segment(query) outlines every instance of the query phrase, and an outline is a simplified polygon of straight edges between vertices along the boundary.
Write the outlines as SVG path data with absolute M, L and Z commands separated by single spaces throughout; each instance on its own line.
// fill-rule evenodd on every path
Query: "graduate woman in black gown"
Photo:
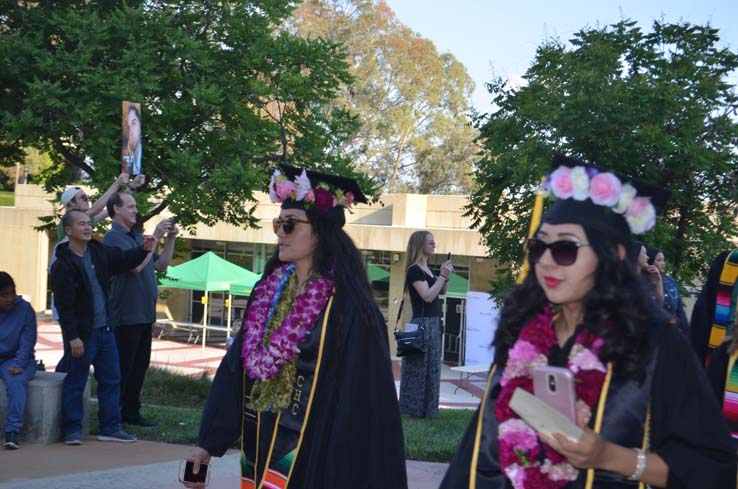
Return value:
M 484 396 L 440 487 L 445 489 L 630 488 L 659 487 L 701 489 L 736 488 L 736 450 L 702 368 L 683 335 L 673 327 L 647 291 L 645 283 L 624 260 L 631 233 L 643 233 L 655 225 L 655 205 L 666 201 L 663 191 L 564 157 L 555 157 L 555 169 L 543 186 L 555 200 L 527 247 L 531 270 L 521 285 L 513 289 L 505 301 L 495 339 L 496 354 Z M 569 368 L 575 379 L 577 421 L 584 433 L 576 443 L 558 434 L 550 438 L 534 431 L 509 408 L 510 397 L 517 388 L 532 392 L 531 370 L 538 364 Z
M 407 487 L 401 420 L 391 366 L 386 324 L 374 301 L 360 253 L 343 229 L 345 207 L 366 200 L 354 180 L 282 166 L 283 173 L 276 171 L 269 188 L 272 201 L 281 203 L 281 214 L 273 221 L 278 245 L 251 297 L 243 325 L 217 371 L 202 418 L 197 448 L 191 457 L 197 462 L 207 463 L 211 456 L 220 456 L 241 437 L 241 489 L 268 488 L 308 489 L 327 488 L 403 489 Z

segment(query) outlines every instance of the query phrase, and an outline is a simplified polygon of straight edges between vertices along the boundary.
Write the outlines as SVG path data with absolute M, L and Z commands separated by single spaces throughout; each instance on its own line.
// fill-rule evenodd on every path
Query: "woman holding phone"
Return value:
M 526 248 L 532 271 L 506 298 L 493 344 L 496 348 L 495 363 L 491 369 L 485 394 L 442 484 L 441 488 L 510 488 L 521 489 L 544 488 L 634 488 L 643 486 L 696 489 L 736 487 L 736 451 L 704 372 L 683 336 L 667 323 L 669 319 L 654 305 L 644 282 L 625 258 L 631 235 L 646 232 L 655 225 L 655 206 L 663 206 L 669 194 L 662 189 L 596 168 L 582 161 L 557 156 L 544 188 L 555 200 Z M 558 433 L 548 436 L 534 432 L 510 407 L 510 399 L 518 388 L 533 394 L 533 370 L 544 365 L 569 369 L 574 377 L 576 422 L 583 433 L 577 442 Z
M 184 470 L 186 486 L 196 488 L 204 486 L 197 478 L 201 463 L 208 463 L 212 455 L 221 456 L 241 438 L 241 488 L 299 489 L 346 488 L 407 489 L 402 429 L 393 376 L 385 321 L 374 301 L 361 254 L 343 228 L 346 209 L 356 202 L 367 202 L 355 180 L 281 165 L 282 172 L 275 171 L 270 186 L 271 201 L 281 203 L 280 215 L 272 221 L 278 243 L 250 297 L 242 326 L 218 369 L 204 410 L 191 474 Z
M 439 296 L 446 292 L 450 275 L 454 270 L 449 256 L 441 266 L 439 275 L 435 274 L 428 265 L 428 259 L 434 255 L 436 245 L 433 235 L 427 231 L 415 231 L 408 241 L 406 256 L 406 274 L 404 291 L 408 291 L 412 308 L 412 317 L 411 324 L 424 328 L 424 340 L 425 352 L 403 357 L 401 368 L 400 399 L 400 412 L 417 418 L 432 418 L 438 415 L 438 408 L 440 385 L 441 353 L 441 329 L 440 325 L 441 307 Z

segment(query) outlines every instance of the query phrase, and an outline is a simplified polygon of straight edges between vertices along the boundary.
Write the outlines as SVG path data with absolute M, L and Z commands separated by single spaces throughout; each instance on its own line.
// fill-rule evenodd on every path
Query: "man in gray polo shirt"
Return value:
M 124 274 L 114 276 L 111 281 L 110 297 L 111 307 L 111 323 L 115 330 L 116 341 L 119 353 L 121 377 L 121 415 L 123 423 L 148 427 L 155 426 L 155 422 L 143 418 L 140 413 L 140 395 L 146 371 L 149 367 L 152 339 L 152 326 L 156 318 L 157 282 L 155 270 L 166 271 L 173 253 L 176 236 L 180 232 L 171 220 L 162 220 L 153 232 L 157 244 L 166 233 L 166 241 L 161 254 L 156 254 L 156 247 L 139 266 Z M 107 205 L 108 212 L 112 220 L 112 226 L 103 239 L 104 244 L 125 250 L 140 246 L 144 239 L 142 235 L 133 230 L 138 216 L 135 198 L 130 194 L 118 192 L 109 199 Z

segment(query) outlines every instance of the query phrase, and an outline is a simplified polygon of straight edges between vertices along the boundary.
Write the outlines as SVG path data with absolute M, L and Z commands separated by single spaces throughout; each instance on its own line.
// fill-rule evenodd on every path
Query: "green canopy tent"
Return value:
M 259 275 L 236 265 L 222 258 L 210 251 L 194 259 L 175 266 L 169 267 L 165 278 L 161 280 L 160 287 L 166 287 L 201 291 L 205 292 L 205 299 L 204 304 L 202 345 L 205 349 L 208 311 L 209 292 L 220 291 L 229 291 L 228 306 L 228 314 L 226 331 L 230 337 L 231 316 L 230 297 L 232 285 L 239 284 L 239 291 L 250 290 L 259 279 Z
M 374 282 L 378 281 L 387 282 L 389 281 L 390 273 L 384 269 L 378 266 L 368 262 L 367 267 L 367 271 L 368 277 L 370 282 Z
M 447 291 L 446 295 L 454 297 L 465 297 L 469 289 L 469 281 L 461 276 L 452 272 L 449 278 L 449 282 Z
M 231 295 L 246 296 L 250 296 L 251 293 L 255 285 L 261 277 L 260 275 L 254 274 L 255 277 L 251 277 L 247 280 L 236 282 L 231 284 L 229 288 L 229 292 Z

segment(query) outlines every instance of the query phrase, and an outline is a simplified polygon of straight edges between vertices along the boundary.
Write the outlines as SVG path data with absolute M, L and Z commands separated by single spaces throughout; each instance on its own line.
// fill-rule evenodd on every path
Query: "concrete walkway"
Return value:
M 0 489 L 181 489 L 178 479 L 181 459 L 186 458 L 191 451 L 191 447 L 144 441 L 128 444 L 100 442 L 93 438 L 87 438 L 82 446 L 66 446 L 60 443 L 45 446 L 24 444 L 16 451 L 0 450 L 0 460 L 2 467 L 0 474 Z M 446 470 L 447 464 L 407 461 L 409 489 L 437 489 Z M 237 489 L 240 485 L 237 451 L 220 458 L 212 458 L 210 489 Z

